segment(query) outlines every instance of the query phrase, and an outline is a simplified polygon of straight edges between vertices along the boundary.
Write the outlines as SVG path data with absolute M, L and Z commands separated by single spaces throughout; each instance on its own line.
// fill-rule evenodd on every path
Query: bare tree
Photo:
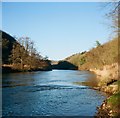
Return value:
M 120 34 L 120 0 L 118 3 L 117 0 L 115 0 L 112 2 L 107 3 L 108 7 L 109 5 L 111 9 L 110 10 L 108 14 L 107 12 L 107 16 L 111 19 L 112 23 L 111 27 L 113 28 L 115 33 L 117 33 L 117 36 L 119 32 Z
M 13 64 L 13 66 L 19 69 L 20 66 L 21 71 L 23 68 L 24 70 L 25 65 L 27 69 L 31 69 L 40 68 L 38 67 L 42 64 L 40 64 L 43 59 L 43 57 L 36 51 L 35 46 L 33 41 L 31 41 L 29 37 L 22 37 L 18 39 L 18 43 L 15 43 L 13 46 L 12 52 L 11 52 L 12 54 L 10 56 L 11 61 Z M 16 66 L 17 64 L 18 66 Z
M 20 69 L 23 69 L 24 65 L 25 57 L 26 57 L 26 53 L 24 47 L 17 43 L 16 42 L 13 46 L 12 52 L 10 56 L 10 58 L 15 68 L 16 66 L 16 65 L 20 64 Z

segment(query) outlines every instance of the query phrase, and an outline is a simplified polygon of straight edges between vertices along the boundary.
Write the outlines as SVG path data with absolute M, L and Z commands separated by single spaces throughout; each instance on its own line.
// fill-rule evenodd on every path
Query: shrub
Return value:
M 97 48 L 99 46 L 101 46 L 101 44 L 97 39 L 96 44 Z
M 85 57 L 82 57 L 80 61 L 80 65 L 83 65 L 86 61 Z

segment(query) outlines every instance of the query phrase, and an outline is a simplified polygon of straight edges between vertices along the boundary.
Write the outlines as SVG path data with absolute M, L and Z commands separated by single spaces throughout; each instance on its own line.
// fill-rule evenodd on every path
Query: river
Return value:
M 2 78 L 3 84 L 2 93 L 3 98 L 2 105 L 3 105 L 2 112 L 3 116 L 94 116 L 96 112 L 97 112 L 96 107 L 101 105 L 101 104 L 106 97 L 107 96 L 103 93 L 92 89 L 87 86 L 84 86 L 76 84 L 76 82 L 83 82 L 87 80 L 89 78 L 94 76 L 93 74 L 87 71 L 66 70 L 55 70 L 51 71 L 45 71 L 31 72 L 17 73 L 3 74 Z

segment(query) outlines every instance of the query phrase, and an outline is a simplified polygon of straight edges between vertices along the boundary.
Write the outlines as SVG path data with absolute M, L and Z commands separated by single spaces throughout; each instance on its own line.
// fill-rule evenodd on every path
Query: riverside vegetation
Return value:
M 6 33 L 2 31 L 0 31 L 2 35 L 2 71 L 3 73 L 12 72 L 32 71 L 46 71 L 54 69 L 61 69 L 72 70 L 76 70 L 77 68 L 78 67 L 66 61 L 60 61 L 56 64 L 51 65 L 52 61 L 47 59 L 49 58 L 48 57 L 44 57 L 38 52 L 37 51 L 35 47 L 34 42 L 28 37 L 15 38 Z
M 118 116 L 120 115 L 120 111 L 119 108 L 120 104 L 118 100 L 119 100 L 120 96 L 120 92 L 119 85 L 120 87 L 119 73 L 118 58 L 120 54 L 120 52 L 118 48 L 118 38 L 114 38 L 114 39 L 102 45 L 97 45 L 97 47 L 90 50 L 91 51 L 75 54 L 65 59 L 67 61 L 77 66 L 78 66 L 79 70 L 88 70 L 93 72 L 97 75 L 96 78 L 84 83 L 78 83 L 80 84 L 84 84 L 90 86 L 95 89 L 109 93 L 109 96 L 98 109 L 97 117 L 103 117 Z
M 29 71 L 46 70 L 51 70 L 51 66 L 50 61 L 46 58 L 48 57 L 45 57 L 41 56 L 39 52 L 38 53 L 34 45 L 34 42 L 30 40 L 30 38 L 28 37 L 14 38 L 8 34 L 2 31 L 0 31 L 2 35 L 1 38 L 2 36 L 2 71 L 3 73 L 10 72 L 14 72 Z

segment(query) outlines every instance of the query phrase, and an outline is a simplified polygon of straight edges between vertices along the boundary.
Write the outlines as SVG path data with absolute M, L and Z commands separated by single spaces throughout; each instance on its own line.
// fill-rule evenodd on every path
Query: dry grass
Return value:
M 95 72 L 97 76 L 96 79 L 98 83 L 97 84 L 99 85 L 97 85 L 101 90 L 102 91 L 113 94 L 117 92 L 118 90 L 118 85 L 116 81 L 119 80 L 118 75 L 118 63 L 114 63 L 110 65 L 106 65 L 102 67 L 104 68 L 100 69 L 89 69 L 94 72 Z
M 79 67 L 79 70 L 86 70 L 84 69 L 88 70 L 92 68 L 93 69 L 100 69 L 105 65 L 110 65 L 110 64 L 118 62 L 118 39 L 116 39 L 118 38 L 114 39 L 106 43 L 105 44 L 92 49 L 89 51 L 83 54 L 76 54 L 68 58 L 67 61 L 68 61 L 75 65 Z M 81 60 L 84 56 L 85 60 L 85 64 L 84 62 L 81 66 Z
M 116 92 L 118 87 L 116 85 L 112 85 L 108 86 L 108 85 L 117 80 L 118 80 L 119 76 L 118 78 L 118 39 L 116 38 L 104 44 L 92 49 L 89 51 L 83 54 L 76 54 L 68 58 L 68 61 L 78 66 L 79 68 L 79 70 L 89 70 L 95 72 L 97 76 L 96 79 L 97 86 L 99 86 L 103 91 L 110 92 Z M 81 60 L 84 56 L 85 60 L 85 61 L 81 66 Z

